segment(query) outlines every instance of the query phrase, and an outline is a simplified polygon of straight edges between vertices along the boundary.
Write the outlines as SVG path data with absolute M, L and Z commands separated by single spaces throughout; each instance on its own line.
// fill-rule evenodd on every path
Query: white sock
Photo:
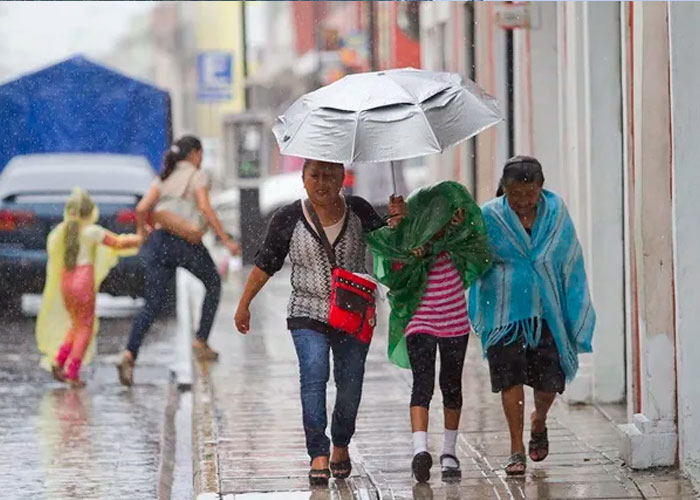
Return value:
M 440 455 L 451 455 L 456 457 L 456 442 L 458 435 L 458 430 L 451 430 L 445 429 L 444 434 L 444 438 L 442 450 Z M 453 460 L 449 458 L 443 460 L 443 465 L 450 467 L 456 467 L 459 465 Z
M 428 436 L 427 432 L 423 431 L 417 431 L 412 433 L 412 437 L 414 452 L 414 456 L 419 453 L 427 451 L 427 442 Z

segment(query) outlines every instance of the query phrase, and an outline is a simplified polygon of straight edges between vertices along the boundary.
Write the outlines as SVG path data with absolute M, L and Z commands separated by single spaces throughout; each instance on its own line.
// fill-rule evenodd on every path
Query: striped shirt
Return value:
M 425 292 L 405 331 L 406 336 L 414 334 L 427 334 L 439 337 L 454 337 L 468 334 L 471 329 L 467 308 L 464 286 L 458 270 L 447 252 L 443 252 L 439 255 L 429 273 Z

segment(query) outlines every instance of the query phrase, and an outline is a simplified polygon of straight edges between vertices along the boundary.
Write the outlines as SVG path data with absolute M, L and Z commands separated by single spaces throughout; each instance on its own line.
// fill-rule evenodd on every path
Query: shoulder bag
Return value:
M 166 231 L 181 237 L 191 243 L 197 244 L 201 242 L 205 225 L 203 217 L 195 201 L 189 200 L 179 196 L 162 196 L 153 211 L 153 220 L 160 225 L 160 227 Z M 186 193 L 193 178 L 197 172 L 196 170 L 190 176 L 183 192 Z
M 377 284 L 359 275 L 338 266 L 334 250 L 327 237 L 319 218 L 309 200 L 305 200 L 305 205 L 325 251 L 329 259 L 332 269 L 330 308 L 328 322 L 331 327 L 353 336 L 364 343 L 369 344 L 371 340 L 376 322 L 376 308 L 375 293 Z

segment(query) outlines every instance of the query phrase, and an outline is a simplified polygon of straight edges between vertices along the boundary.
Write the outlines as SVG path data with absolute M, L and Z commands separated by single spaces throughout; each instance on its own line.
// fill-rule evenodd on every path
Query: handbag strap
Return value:
M 177 196 L 172 196 L 168 195 L 160 196 L 160 199 L 178 199 L 188 201 L 185 197 L 192 181 L 194 177 L 198 172 L 197 168 L 195 167 L 192 172 L 188 178 L 184 188 L 181 195 Z M 160 183 L 165 182 L 164 180 Z M 196 200 L 195 202 L 194 201 L 196 207 Z
M 332 268 L 337 268 L 337 263 L 335 253 L 332 246 L 329 241 L 321 222 L 309 199 L 305 199 L 304 203 L 311 220 L 317 232 L 323 247 L 329 259 Z
M 186 199 L 187 192 L 194 177 L 198 172 L 197 168 L 195 167 L 193 172 L 192 173 L 189 177 L 186 184 L 181 197 L 182 199 Z

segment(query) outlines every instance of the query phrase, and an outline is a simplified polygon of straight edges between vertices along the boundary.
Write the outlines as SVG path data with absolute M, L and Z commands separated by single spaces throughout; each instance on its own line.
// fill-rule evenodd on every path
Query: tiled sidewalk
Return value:
M 333 483 L 330 490 L 314 491 L 310 498 L 455 499 L 643 498 L 696 499 L 691 485 L 673 470 L 634 473 L 623 467 L 616 455 L 616 428 L 596 407 L 556 404 L 548 423 L 552 453 L 542 464 L 530 463 L 526 478 L 506 478 L 501 468 L 509 453 L 508 434 L 498 395 L 491 393 L 486 366 L 481 357 L 478 339 L 471 338 L 464 378 L 465 399 L 458 450 L 464 473 L 461 482 L 444 484 L 435 465 L 430 483 L 417 486 L 410 476 L 411 443 L 408 410 L 411 374 L 386 362 L 385 325 L 380 324 L 368 358 L 363 398 L 355 438 L 351 447 L 355 469 L 350 481 Z M 285 328 L 288 276 L 282 272 L 270 282 L 254 303 L 251 333 L 246 336 L 235 333 L 232 320 L 244 276 L 237 277 L 227 284 L 211 342 L 222 354 L 219 362 L 207 367 L 214 426 L 213 445 L 215 452 L 220 496 L 231 499 L 276 498 L 309 498 L 307 481 L 308 461 L 304 448 L 296 359 L 291 338 Z M 430 427 L 430 448 L 436 462 L 442 438 L 441 396 L 436 388 Z M 526 416 L 531 410 L 531 401 L 527 401 Z M 330 390 L 329 405 L 335 397 Z

